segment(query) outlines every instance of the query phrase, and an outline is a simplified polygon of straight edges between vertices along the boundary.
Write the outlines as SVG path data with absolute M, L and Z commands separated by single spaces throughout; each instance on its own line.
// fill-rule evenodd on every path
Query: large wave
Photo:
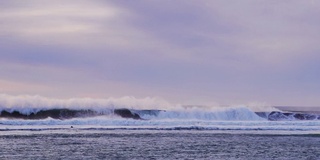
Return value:
M 171 104 L 159 98 L 151 98 L 137 99 L 132 97 L 101 99 L 82 98 L 66 99 L 52 99 L 39 96 L 20 96 L 0 95 L 0 127 L 15 126 L 53 126 L 68 126 L 73 125 L 88 126 L 96 126 L 96 128 L 127 128 L 144 129 L 148 128 L 157 129 L 198 129 L 221 130 L 266 130 L 317 130 L 320 123 L 320 116 L 316 114 L 285 112 L 272 107 L 250 106 L 235 106 L 231 107 L 211 106 L 185 106 L 177 104 Z
M 2 94 L 0 97 L 0 117 L 7 118 L 36 119 L 52 118 L 57 119 L 64 119 L 99 116 L 111 116 L 116 115 L 124 118 L 143 119 L 151 119 L 155 118 L 160 119 L 189 119 L 212 120 L 257 120 L 261 118 L 247 107 L 224 107 L 214 106 L 210 107 L 198 106 L 185 106 L 177 104 L 171 104 L 159 98 L 151 98 L 137 99 L 133 97 L 114 98 L 104 99 L 79 98 L 67 99 L 51 99 L 39 96 L 31 96 L 27 95 L 23 96 L 11 96 Z

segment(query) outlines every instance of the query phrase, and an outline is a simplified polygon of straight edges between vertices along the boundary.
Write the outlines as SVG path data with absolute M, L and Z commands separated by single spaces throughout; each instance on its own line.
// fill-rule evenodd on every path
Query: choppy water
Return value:
M 280 110 L 274 107 L 244 106 L 225 107 L 221 106 L 189 106 L 173 105 L 153 98 L 139 99 L 132 98 L 112 99 L 70 99 L 66 100 L 58 99 L 52 99 L 36 96 L 9 96 L 0 94 L 0 159 L 139 159 L 264 159 L 300 159 L 320 159 L 320 112 L 301 112 L 293 110 L 289 111 Z
M 197 131 L 193 130 L 171 131 L 129 130 L 84 130 L 71 129 L 67 130 L 53 130 L 31 131 L 0 131 L 0 159 L 282 159 L 308 159 L 312 160 L 320 159 L 320 134 L 301 134 L 297 135 L 277 134 L 265 134 L 256 132 L 248 133 L 240 133 L 237 131 L 215 132 L 211 131 Z

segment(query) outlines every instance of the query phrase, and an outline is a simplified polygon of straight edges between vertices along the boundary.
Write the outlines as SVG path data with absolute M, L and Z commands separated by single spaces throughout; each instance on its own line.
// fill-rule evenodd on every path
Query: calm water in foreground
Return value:
M 320 134 L 281 135 L 267 134 L 236 133 L 236 131 L 229 131 L 224 133 L 220 133 L 207 131 L 162 131 L 134 130 L 118 130 L 86 131 L 69 129 L 71 130 L 51 131 L 0 131 L 0 159 L 282 159 L 320 159 Z

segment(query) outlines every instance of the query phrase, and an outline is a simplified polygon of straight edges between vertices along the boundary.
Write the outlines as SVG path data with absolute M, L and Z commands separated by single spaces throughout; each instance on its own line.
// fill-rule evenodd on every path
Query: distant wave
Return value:
M 117 115 L 124 118 L 141 119 L 141 118 L 138 114 L 134 113 L 128 109 L 118 109 L 110 110 L 106 112 L 98 112 L 93 110 L 89 110 L 89 109 L 85 110 L 81 109 L 82 110 L 60 109 L 49 109 L 47 110 L 42 110 L 28 114 L 24 114 L 20 112 L 15 110 L 13 111 L 9 111 L 5 110 L 1 111 L 0 116 L 1 118 L 18 119 L 28 119 L 33 120 L 50 118 L 64 120 L 64 119 L 81 118 L 92 117 L 112 114 Z
M 268 120 L 274 121 L 287 120 L 320 120 L 320 115 L 316 114 L 299 113 L 283 112 L 278 111 L 274 111 L 268 114 Z

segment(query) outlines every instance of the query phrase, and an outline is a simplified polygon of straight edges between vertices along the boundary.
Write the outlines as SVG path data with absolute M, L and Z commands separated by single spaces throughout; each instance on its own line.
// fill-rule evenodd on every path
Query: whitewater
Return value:
M 160 98 L 151 98 L 137 99 L 132 97 L 101 99 L 82 98 L 66 99 L 52 99 L 39 96 L 31 96 L 27 95 L 21 96 L 13 96 L 2 94 L 0 97 L 0 131 L 49 130 L 68 130 L 72 129 L 77 130 L 196 130 L 219 131 L 245 131 L 252 132 L 262 131 L 270 133 L 279 133 L 283 132 L 295 134 L 300 133 L 320 133 L 320 116 L 315 113 L 302 113 L 283 111 L 273 107 L 267 106 L 249 106 L 243 105 L 223 107 L 221 106 L 199 106 L 171 104 Z
M 172 104 L 160 98 L 147 98 L 139 99 L 131 97 L 100 99 L 84 98 L 62 99 L 55 99 L 38 96 L 14 96 L 2 94 L 0 98 L 0 159 L 253 159 L 277 159 L 281 160 L 288 159 L 320 159 L 319 151 L 320 147 L 320 117 L 318 112 L 295 112 L 264 105 L 206 106 Z

